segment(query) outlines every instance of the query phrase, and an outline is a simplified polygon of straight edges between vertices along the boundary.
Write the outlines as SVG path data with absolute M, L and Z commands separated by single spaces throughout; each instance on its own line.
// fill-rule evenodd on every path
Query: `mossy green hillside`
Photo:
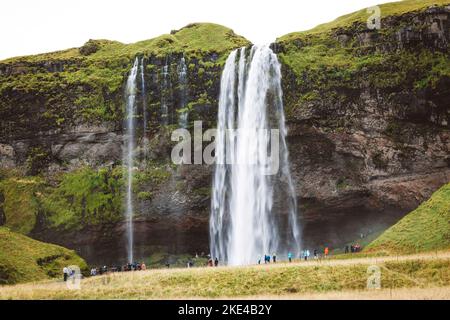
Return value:
M 35 177 L 13 177 L 0 181 L 0 192 L 4 201 L 0 205 L 3 209 L 5 217 L 5 226 L 9 227 L 12 231 L 24 234 L 31 232 L 35 225 L 38 211 L 38 204 L 36 197 L 39 193 L 40 189 L 43 185 L 42 179 Z
M 293 40 L 305 35 L 309 35 L 329 32 L 334 29 L 343 28 L 343 29 L 348 28 L 355 24 L 362 23 L 366 23 L 368 19 L 374 12 L 373 10 L 367 10 L 370 8 L 366 8 L 341 16 L 334 20 L 317 26 L 309 30 L 298 32 L 293 32 L 279 38 L 278 41 L 282 41 Z M 399 1 L 387 3 L 378 5 L 382 19 L 391 16 L 396 16 L 412 12 L 420 12 L 432 6 L 441 6 L 450 4 L 450 0 L 403 0 Z
M 116 222 L 122 218 L 123 192 L 123 176 L 122 167 L 93 169 L 88 167 L 85 167 L 63 175 L 59 184 L 55 187 L 48 186 L 38 199 L 43 213 L 50 226 L 59 228 L 75 230 L 88 226 Z
M 85 273 L 87 269 L 86 262 L 72 251 L 62 247 L 37 241 L 21 234 L 15 233 L 4 227 L 0 227 L 0 284 L 12 284 L 16 283 L 42 280 L 61 276 L 63 267 L 72 265 L 77 266 Z
M 46 227 L 67 230 L 79 230 L 86 227 L 118 222 L 123 219 L 124 176 L 124 167 L 118 165 L 114 167 L 104 167 L 96 169 L 89 167 L 83 167 L 70 172 L 61 173 L 50 181 L 42 176 L 6 176 L 0 183 L 1 202 L 0 206 L 5 216 L 5 226 L 16 232 L 28 235 L 35 228 L 38 218 Z M 133 175 L 133 191 L 136 201 L 150 201 L 160 184 L 166 182 L 171 176 L 171 168 L 168 164 L 150 161 L 144 167 L 136 169 Z
M 288 115 L 302 104 L 327 100 L 327 104 L 338 105 L 351 103 L 358 98 L 360 89 L 364 87 L 389 93 L 407 91 L 415 95 L 432 90 L 436 99 L 445 91 L 450 79 L 450 59 L 446 51 L 432 50 L 422 43 L 416 43 L 415 47 L 392 50 L 400 44 L 394 34 L 406 26 L 415 24 L 409 17 L 401 18 L 402 14 L 421 11 L 433 5 L 442 5 L 450 3 L 449 1 L 437 1 L 429 0 L 423 1 L 408 0 L 380 5 L 383 20 L 398 15 L 398 20 L 391 19 L 390 25 L 371 32 L 368 42 L 364 42 L 356 35 L 360 32 L 367 32 L 365 25 L 367 18 L 371 15 L 364 9 L 308 31 L 289 34 L 277 39 L 280 59 L 286 67 L 285 87 Z M 338 34 L 344 34 L 346 38 L 340 38 Z
M 423 203 L 415 210 L 408 214 L 397 223 L 386 231 L 363 250 L 368 253 L 382 252 L 388 254 L 411 253 L 426 251 L 442 250 L 450 248 L 450 183 L 445 185 L 435 192 L 430 199 Z
M 96 169 L 85 167 L 66 173 L 62 173 L 51 182 L 42 177 L 7 177 L 0 182 L 0 190 L 3 200 L 0 204 L 5 216 L 5 225 L 13 231 L 24 234 L 28 234 L 33 231 L 38 220 L 45 223 L 46 227 L 75 230 L 94 225 L 116 222 L 122 219 L 123 191 L 123 175 L 121 165 L 113 168 L 102 168 Z
M 146 57 L 151 60 L 162 60 L 171 55 L 184 55 L 188 64 L 193 64 L 198 72 L 213 68 L 215 70 L 223 64 L 227 55 L 232 49 L 250 44 L 247 40 L 237 35 L 230 29 L 216 24 L 206 23 L 195 23 L 169 34 L 131 44 L 105 40 L 90 40 L 82 47 L 56 52 L 37 55 L 11 58 L 0 62 L 0 71 L 3 75 L 0 79 L 0 113 L 6 129 L 8 122 L 14 123 L 12 130 L 4 131 L 4 135 L 25 134 L 19 127 L 29 128 L 37 121 L 36 127 L 41 131 L 49 130 L 75 124 L 81 121 L 97 123 L 107 121 L 118 121 L 122 120 L 123 104 L 122 88 L 135 56 Z M 28 118 L 27 114 L 40 114 L 36 119 Z

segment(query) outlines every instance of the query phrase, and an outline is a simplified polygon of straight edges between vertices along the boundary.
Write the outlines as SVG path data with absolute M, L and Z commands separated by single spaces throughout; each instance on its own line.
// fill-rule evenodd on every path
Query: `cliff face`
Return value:
M 208 246 L 208 214 L 211 169 L 196 165 L 177 167 L 172 164 L 170 157 L 173 144 L 170 138 L 173 129 L 178 128 L 183 113 L 188 115 L 187 127 L 195 120 L 202 120 L 205 129 L 215 125 L 222 67 L 230 51 L 250 43 L 225 27 L 212 24 L 193 24 L 157 38 L 129 45 L 103 40 L 91 40 L 80 48 L 36 56 L 15 58 L 0 62 L 0 121 L 1 125 L 0 150 L 0 222 L 16 230 L 42 240 L 66 245 L 77 250 L 91 262 L 116 263 L 125 256 L 125 225 L 123 221 L 123 183 L 121 166 L 125 137 L 123 126 L 124 112 L 124 84 L 136 56 L 144 67 L 142 80 L 139 69 L 137 101 L 137 125 L 138 147 L 135 152 L 137 160 L 133 190 L 135 195 L 137 256 L 148 256 L 155 251 L 178 252 L 206 251 Z M 143 140 L 149 140 L 148 154 L 144 153 Z M 144 108 L 148 121 L 144 126 Z M 162 104 L 168 107 L 163 113 Z
M 383 18 L 380 30 L 368 30 L 365 21 L 358 21 L 342 26 L 339 20 L 334 23 L 339 26 L 326 33 L 314 31 L 289 35 L 279 39 L 275 46 L 284 65 L 284 81 L 285 104 L 289 117 L 289 144 L 301 207 L 305 240 L 316 245 L 324 245 L 329 242 L 343 243 L 357 238 L 359 233 L 366 234 L 388 226 L 416 207 L 434 191 L 450 180 L 449 131 L 450 65 L 448 53 L 450 8 L 442 6 Z
M 134 184 L 136 214 L 135 225 L 136 256 L 145 257 L 156 251 L 179 253 L 208 251 L 208 229 L 212 167 L 205 165 L 174 166 L 170 160 L 172 129 L 178 127 L 181 114 L 188 114 L 188 128 L 196 120 L 204 120 L 204 127 L 215 127 L 221 70 L 226 57 L 231 50 L 250 43 L 228 29 L 214 25 L 194 24 L 168 35 L 131 45 L 107 41 L 90 41 L 81 48 L 43 55 L 11 59 L 0 62 L 0 222 L 39 239 L 56 243 L 75 249 L 91 263 L 113 263 L 125 257 L 125 228 L 122 211 L 123 188 L 121 162 L 125 136 L 123 132 L 123 87 L 134 57 L 144 60 L 144 90 L 139 90 L 138 98 L 140 147 L 135 151 L 138 160 Z M 339 23 L 321 30 L 287 35 L 277 40 L 273 47 L 282 63 L 284 100 L 289 130 L 288 141 L 292 169 L 300 206 L 304 241 L 306 246 L 338 245 L 390 225 L 431 195 L 433 191 L 450 180 L 449 132 L 450 65 L 448 53 L 450 8 L 442 6 L 383 17 L 381 30 L 367 30 L 363 22 Z M 187 86 L 179 79 L 183 62 L 186 66 Z M 149 139 L 149 153 L 144 153 L 143 138 Z M 168 106 L 167 114 L 163 118 L 161 104 Z M 144 108 L 149 119 L 144 132 Z

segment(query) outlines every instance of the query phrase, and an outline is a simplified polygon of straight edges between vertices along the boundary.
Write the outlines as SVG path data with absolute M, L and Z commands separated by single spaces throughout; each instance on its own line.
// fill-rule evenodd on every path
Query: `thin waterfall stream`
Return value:
M 126 101 L 126 115 L 125 119 L 126 137 L 127 135 L 126 145 L 123 157 L 123 162 L 126 167 L 126 187 L 125 210 L 125 214 L 127 225 L 127 244 L 128 262 L 132 263 L 134 259 L 133 250 L 133 230 L 133 198 L 132 187 L 134 164 L 135 135 L 136 115 L 137 76 L 139 60 L 136 58 L 127 80 L 125 91 Z

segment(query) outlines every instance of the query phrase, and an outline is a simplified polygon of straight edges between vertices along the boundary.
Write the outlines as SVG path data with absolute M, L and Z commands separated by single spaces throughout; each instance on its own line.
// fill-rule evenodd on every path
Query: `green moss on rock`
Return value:
M 133 60 L 137 56 L 143 56 L 154 59 L 162 59 L 170 55 L 179 54 L 184 55 L 188 61 L 200 61 L 210 67 L 220 67 L 231 50 L 249 44 L 247 40 L 237 35 L 230 29 L 216 24 L 206 23 L 194 23 L 170 34 L 131 44 L 105 40 L 89 40 L 83 47 L 37 55 L 12 58 L 0 61 L 0 117 L 5 123 L 14 123 L 13 130 L 9 135 L 22 135 L 35 128 L 40 131 L 59 129 L 85 122 L 97 124 L 106 121 L 115 121 L 119 123 L 122 118 L 123 108 L 122 88 Z M 214 61 L 202 61 L 206 56 Z M 21 128 L 28 128 L 28 131 L 21 131 Z M 208 72 L 203 65 L 203 71 Z
M 24 234 L 27 234 L 32 231 L 35 225 L 38 209 L 38 204 L 36 200 L 36 195 L 42 186 L 42 179 L 35 177 L 16 177 L 6 179 L 0 182 L 0 191 L 3 195 L 4 201 L 2 205 L 5 218 L 5 226 L 9 227 L 12 231 Z
M 80 229 L 87 226 L 119 221 L 122 217 L 122 199 L 123 183 L 121 166 L 114 169 L 103 168 L 98 170 L 86 167 L 81 169 L 65 174 L 56 188 L 48 187 L 39 199 L 43 211 L 47 219 L 52 227 L 59 227 L 65 229 Z

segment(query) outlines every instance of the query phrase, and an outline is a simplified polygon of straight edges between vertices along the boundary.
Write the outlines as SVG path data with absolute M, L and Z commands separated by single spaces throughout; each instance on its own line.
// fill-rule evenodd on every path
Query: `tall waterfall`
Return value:
M 210 225 L 211 256 L 232 265 L 255 264 L 263 255 L 276 253 L 281 256 L 289 251 L 296 255 L 300 249 L 300 232 L 297 220 L 297 204 L 289 166 L 284 113 L 282 98 L 280 65 L 276 56 L 268 46 L 254 46 L 248 53 L 244 47 L 232 52 L 227 59 L 221 80 L 218 117 L 218 131 L 216 139 L 216 164 L 213 185 Z M 268 173 L 269 150 L 274 153 L 271 157 L 278 156 L 278 170 Z M 276 142 L 271 134 L 271 129 L 279 129 Z M 279 150 L 270 149 L 278 142 Z
M 180 103 L 179 108 L 180 112 L 179 113 L 179 125 L 183 128 L 187 128 L 188 122 L 188 117 L 189 113 L 186 109 L 187 82 L 187 68 L 184 56 L 182 57 L 178 66 L 178 70 L 179 90 L 180 93 L 179 98 Z
M 138 58 L 136 58 L 127 80 L 125 95 L 126 99 L 126 111 L 125 124 L 127 139 L 126 146 L 123 157 L 123 162 L 126 166 L 126 190 L 125 209 L 125 213 L 127 224 L 127 244 L 128 260 L 131 264 L 133 261 L 133 205 L 132 184 L 134 163 L 134 154 L 133 154 L 135 146 L 136 103 L 137 83 L 136 79 L 138 71 Z

